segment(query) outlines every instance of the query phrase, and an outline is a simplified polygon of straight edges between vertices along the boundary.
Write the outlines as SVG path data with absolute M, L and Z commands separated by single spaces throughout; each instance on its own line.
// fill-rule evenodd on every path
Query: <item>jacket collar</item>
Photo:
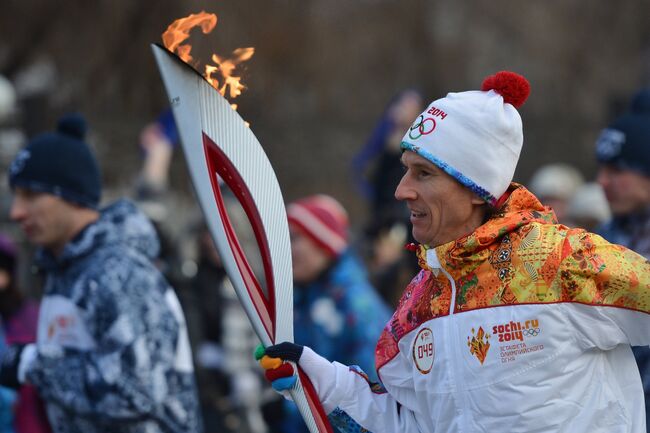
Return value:
M 432 271 L 443 268 L 448 270 L 461 268 L 472 264 L 471 263 L 485 260 L 485 254 L 489 254 L 490 247 L 501 242 L 502 237 L 528 224 L 535 222 L 546 224 L 557 224 L 557 220 L 551 208 L 543 206 L 535 196 L 523 186 L 512 182 L 508 190 L 510 194 L 501 207 L 495 211 L 487 221 L 468 235 L 434 248 L 421 244 L 417 246 L 416 253 L 420 267 L 426 270 Z

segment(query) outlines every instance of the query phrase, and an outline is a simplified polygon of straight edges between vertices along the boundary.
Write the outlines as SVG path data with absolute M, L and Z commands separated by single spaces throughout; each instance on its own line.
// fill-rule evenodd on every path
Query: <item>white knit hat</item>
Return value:
M 402 139 L 401 149 L 413 151 L 435 164 L 491 205 L 496 205 L 499 199 L 506 191 L 513 177 L 523 142 L 522 121 L 515 107 L 521 106 L 528 96 L 530 89 L 528 81 L 520 75 L 507 71 L 502 71 L 485 79 L 481 91 L 469 91 L 449 94 L 445 97 L 432 102 L 426 110 L 418 117 Z

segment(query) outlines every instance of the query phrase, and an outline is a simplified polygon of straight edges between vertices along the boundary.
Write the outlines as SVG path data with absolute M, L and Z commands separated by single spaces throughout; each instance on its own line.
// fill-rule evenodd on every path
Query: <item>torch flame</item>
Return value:
M 218 89 L 221 94 L 224 95 L 228 86 L 230 98 L 234 98 L 240 95 L 245 87 L 241 82 L 241 77 L 232 75 L 235 68 L 241 63 L 250 59 L 254 53 L 254 48 L 249 47 L 247 48 L 238 48 L 232 52 L 232 58 L 224 58 L 213 53 L 212 60 L 216 66 L 208 68 L 211 65 L 206 65 L 206 77 L 213 86 Z M 220 88 L 217 80 L 213 81 L 212 72 L 219 71 L 223 78 L 223 83 Z
M 250 59 L 254 53 L 254 47 L 238 48 L 233 51 L 230 57 L 222 57 L 214 53 L 211 58 L 213 64 L 205 64 L 204 69 L 204 76 L 209 83 L 223 95 L 233 99 L 240 95 L 246 87 L 241 81 L 241 76 L 232 75 L 238 65 Z M 188 44 L 181 45 L 189 36 L 191 29 L 200 25 L 203 34 L 209 34 L 217 24 L 217 16 L 202 11 L 197 14 L 191 14 L 186 17 L 175 20 L 162 35 L 163 44 L 169 50 L 176 53 L 182 60 L 189 64 L 193 59 L 191 53 L 192 46 Z M 237 104 L 230 104 L 236 110 Z
M 163 45 L 171 52 L 176 52 L 184 62 L 189 63 L 192 59 L 190 53 L 191 49 L 191 45 L 181 45 L 189 36 L 190 30 L 196 26 L 200 26 L 203 33 L 208 34 L 213 30 L 217 22 L 217 16 L 214 14 L 209 14 L 203 11 L 197 14 L 191 14 L 187 17 L 178 19 L 168 26 L 167 30 L 162 35 Z

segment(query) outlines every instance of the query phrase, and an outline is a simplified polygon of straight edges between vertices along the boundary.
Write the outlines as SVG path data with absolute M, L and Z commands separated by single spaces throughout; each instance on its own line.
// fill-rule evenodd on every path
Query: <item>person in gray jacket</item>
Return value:
M 175 293 L 151 261 L 160 248 L 152 223 L 131 203 L 123 199 L 98 211 L 101 188 L 100 173 L 95 159 L 84 141 L 86 126 L 82 116 L 70 115 L 60 120 L 57 132 L 39 135 L 18 153 L 9 170 L 9 181 L 14 194 L 10 215 L 21 227 L 28 240 L 38 246 L 37 263 L 47 274 L 39 318 L 37 344 L 19 347 L 15 346 L 5 354 L 0 365 L 0 384 L 32 383 L 44 399 L 53 431 L 63 433 L 124 432 L 128 433 L 197 432 L 202 431 L 191 353 L 183 314 Z

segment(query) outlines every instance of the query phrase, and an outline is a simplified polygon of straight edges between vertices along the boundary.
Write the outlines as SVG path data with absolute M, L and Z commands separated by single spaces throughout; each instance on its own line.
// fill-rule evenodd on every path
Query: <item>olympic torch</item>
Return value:
M 293 342 L 293 294 L 291 253 L 287 217 L 281 191 L 273 169 L 262 147 L 251 130 L 223 96 L 208 83 L 199 73 L 165 48 L 154 44 L 152 48 L 170 101 L 194 188 L 209 229 L 229 277 L 255 331 L 265 346 L 285 341 Z M 266 291 L 253 272 L 229 218 L 219 184 L 219 178 L 229 187 L 241 205 L 251 225 L 262 260 Z M 290 392 L 311 433 L 333 432 L 326 415 L 311 383 L 303 371 L 297 368 L 299 381 Z

